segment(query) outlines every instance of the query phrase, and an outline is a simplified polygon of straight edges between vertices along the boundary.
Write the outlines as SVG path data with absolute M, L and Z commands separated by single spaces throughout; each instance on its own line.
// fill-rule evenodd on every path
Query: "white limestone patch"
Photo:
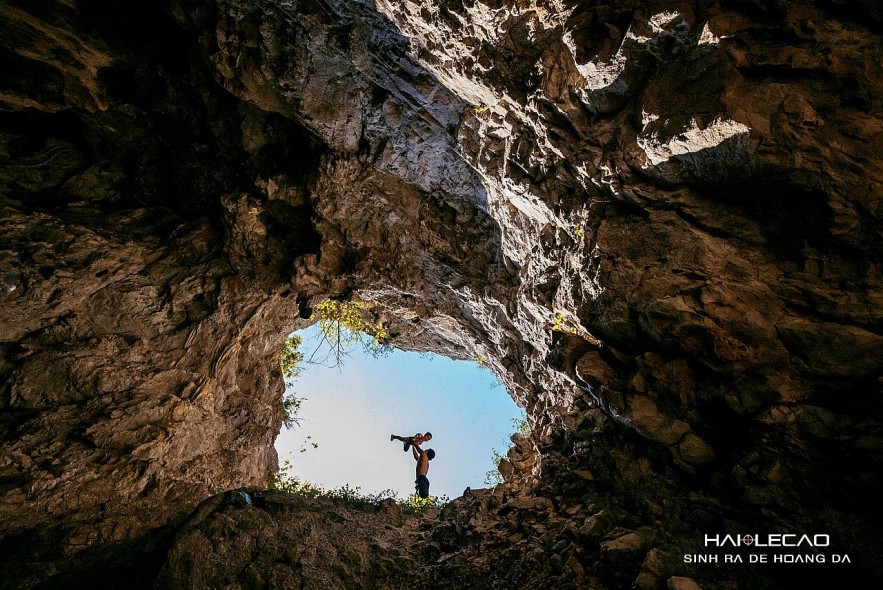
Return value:
M 615 55 L 607 62 L 596 60 L 581 64 L 576 59 L 577 54 L 575 42 L 570 31 L 565 32 L 562 39 L 572 56 L 577 69 L 586 82 L 585 90 L 590 92 L 604 89 L 622 92 L 628 91 L 628 84 L 622 79 L 628 60 L 628 54 L 633 50 L 634 46 L 647 46 L 651 51 L 659 36 L 684 34 L 689 28 L 683 16 L 676 12 L 662 12 L 651 17 L 647 22 L 649 29 L 650 36 L 645 36 L 636 32 L 632 26 L 627 30 L 623 40 Z
M 606 162 L 598 167 L 600 174 L 598 177 L 592 179 L 593 184 L 598 188 L 610 195 L 617 198 L 621 196 L 621 188 L 618 174 L 618 170 L 614 171 Z
M 671 25 L 676 23 L 676 21 L 683 20 L 680 14 L 676 12 L 663 12 L 653 16 L 648 20 L 654 33 L 658 34 L 668 29 Z
M 609 62 L 593 61 L 583 64 L 578 63 L 575 43 L 572 34 L 568 31 L 564 35 L 562 40 L 570 52 L 576 67 L 586 83 L 586 89 L 591 91 L 598 90 L 612 86 L 619 80 L 626 67 L 627 60 L 623 49 L 626 41 L 621 45 L 617 52 Z M 625 38 L 628 39 L 630 34 L 628 31 Z
M 649 162 L 653 165 L 658 165 L 676 156 L 694 153 L 721 145 L 724 141 L 737 136 L 747 136 L 750 130 L 748 126 L 734 121 L 717 118 L 707 127 L 701 130 L 695 120 L 691 120 L 691 124 L 681 133 L 664 143 L 655 132 L 647 136 L 638 136 L 637 142 L 644 152 Z
M 429 190 L 456 191 L 456 184 L 467 184 L 455 163 L 464 162 L 470 173 L 479 175 L 482 194 L 472 200 L 498 224 L 501 253 L 510 269 L 518 272 L 525 286 L 515 313 L 514 327 L 504 308 L 496 319 L 494 300 L 489 293 L 469 293 L 462 286 L 454 299 L 465 303 L 464 310 L 483 325 L 496 350 L 486 349 L 465 337 L 456 340 L 463 349 L 487 358 L 494 373 L 513 375 L 493 359 L 510 344 L 513 327 L 519 338 L 531 344 L 542 359 L 551 344 L 555 313 L 560 313 L 585 339 L 594 340 L 581 326 L 575 313 L 584 302 L 596 299 L 602 290 L 599 281 L 600 254 L 583 233 L 589 209 L 571 211 L 554 210 L 532 186 L 509 177 L 510 166 L 517 166 L 529 175 L 539 169 L 541 176 L 564 158 L 534 102 L 525 103 L 513 99 L 488 83 L 491 64 L 484 58 L 483 47 L 502 45 L 502 37 L 516 18 L 534 13 L 530 20 L 518 19 L 530 38 L 552 29 L 564 28 L 573 8 L 565 5 L 565 0 L 547 0 L 541 3 L 507 3 L 496 9 L 478 1 L 441 18 L 432 2 L 396 2 L 392 0 L 377 0 L 376 9 L 395 23 L 399 32 L 409 39 L 413 60 L 434 75 L 437 82 L 462 101 L 462 116 L 456 133 L 461 149 L 453 153 L 451 146 L 434 144 L 427 136 L 406 145 L 390 142 L 388 150 L 400 155 L 392 164 L 401 175 Z M 632 35 L 611 63 L 582 64 L 582 74 L 590 79 L 589 86 L 627 90 L 621 74 L 636 37 Z M 562 373 L 547 377 L 548 390 L 561 393 L 571 401 L 581 390 Z M 384 128 L 402 125 L 412 136 L 419 121 L 404 114 L 384 114 Z M 592 194 L 596 193 L 589 162 L 577 163 L 576 179 Z M 435 112 L 428 90 L 423 91 L 415 112 Z M 444 325 L 431 326 L 429 331 L 446 333 L 441 340 L 454 341 Z M 540 293 L 526 286 L 538 284 L 550 285 Z M 573 38 L 566 40 L 573 56 L 577 54 Z M 518 137 L 530 137 L 530 144 L 518 143 Z M 542 60 L 533 65 L 541 77 Z M 578 83 L 580 93 L 586 92 L 584 83 Z M 520 149 L 518 157 L 511 156 L 514 149 Z
M 659 116 L 642 110 L 642 129 L 646 129 L 647 125 L 654 121 L 659 119 Z
M 713 34 L 710 29 L 708 23 L 706 23 L 697 42 L 697 45 L 702 45 L 711 44 L 716 45 L 720 43 L 721 37 L 718 37 Z

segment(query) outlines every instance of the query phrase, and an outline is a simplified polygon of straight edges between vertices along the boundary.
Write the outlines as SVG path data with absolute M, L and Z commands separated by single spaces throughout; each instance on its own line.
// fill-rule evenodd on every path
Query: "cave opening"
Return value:
M 507 454 L 511 434 L 526 427 L 525 415 L 481 359 L 455 360 L 438 354 L 410 352 L 391 347 L 377 355 L 356 346 L 340 363 L 329 363 L 327 347 L 316 324 L 293 334 L 301 338 L 305 361 L 297 379 L 287 379 L 285 397 L 301 402 L 289 427 L 283 427 L 275 442 L 280 464 L 290 463 L 287 475 L 332 491 L 347 486 L 360 489 L 361 494 L 380 494 L 391 490 L 401 500 L 414 493 L 415 459 L 400 441 L 390 441 L 390 435 L 410 436 L 431 431 L 433 438 L 421 446 L 436 452 L 428 473 L 431 497 L 455 499 L 467 488 L 484 488 L 501 481 L 496 461 Z

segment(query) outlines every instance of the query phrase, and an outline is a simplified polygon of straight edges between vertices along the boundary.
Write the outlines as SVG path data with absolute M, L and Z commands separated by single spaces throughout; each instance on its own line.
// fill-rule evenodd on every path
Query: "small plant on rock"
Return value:
M 577 328 L 573 325 L 567 320 L 563 317 L 562 313 L 558 312 L 555 316 L 553 321 L 552 330 L 555 331 L 568 332 L 573 334 L 577 334 Z
M 496 449 L 492 449 L 492 460 L 495 468 L 487 472 L 484 483 L 490 486 L 495 486 L 503 483 L 504 480 L 499 469 L 500 463 L 505 457 L 499 453 Z M 514 432 L 526 437 L 530 436 L 531 429 L 528 423 L 526 414 L 523 411 L 520 417 L 510 419 L 514 429 Z
M 495 486 L 503 483 L 503 478 L 501 473 L 499 470 L 499 465 L 503 457 L 496 449 L 492 449 L 492 460 L 494 465 L 494 469 L 487 471 L 484 483 L 490 486 Z

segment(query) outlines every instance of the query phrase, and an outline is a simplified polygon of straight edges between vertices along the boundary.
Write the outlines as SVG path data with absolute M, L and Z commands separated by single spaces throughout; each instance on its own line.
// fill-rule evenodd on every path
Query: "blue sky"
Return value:
M 283 429 L 276 441 L 280 461 L 291 459 L 295 476 L 331 489 L 347 484 L 368 493 L 392 489 L 403 498 L 414 491 L 415 463 L 412 454 L 403 452 L 401 442 L 389 442 L 389 434 L 408 436 L 418 432 L 433 432 L 433 440 L 423 446 L 438 453 L 429 466 L 430 494 L 458 498 L 466 487 L 488 487 L 484 483 L 486 472 L 493 469 L 492 448 L 504 454 L 509 445 L 508 438 L 514 430 L 512 420 L 523 414 L 491 372 L 474 362 L 456 361 L 436 355 L 430 359 L 417 354 L 394 350 L 389 356 L 375 359 L 356 350 L 340 369 L 307 364 L 290 390 L 305 400 L 300 409 L 301 425 L 290 430 Z M 301 348 L 308 357 L 318 342 L 316 325 L 297 333 L 303 337 Z M 320 446 L 316 449 L 308 444 L 306 453 L 297 452 L 308 438 Z

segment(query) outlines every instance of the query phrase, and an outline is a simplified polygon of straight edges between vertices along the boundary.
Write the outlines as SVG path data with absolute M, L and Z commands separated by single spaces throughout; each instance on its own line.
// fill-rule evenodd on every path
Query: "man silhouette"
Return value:
M 429 490 L 430 482 L 426 476 L 429 468 L 429 461 L 435 457 L 435 451 L 432 449 L 422 450 L 419 445 L 414 444 L 411 448 L 414 457 L 417 462 L 416 469 L 416 475 L 415 486 L 418 497 L 425 499 L 429 497 Z

